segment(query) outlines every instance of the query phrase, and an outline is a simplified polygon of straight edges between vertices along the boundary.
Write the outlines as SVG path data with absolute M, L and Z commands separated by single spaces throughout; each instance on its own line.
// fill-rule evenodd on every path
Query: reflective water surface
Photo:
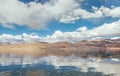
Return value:
M 47 56 L 36 58 L 23 56 L 7 55 L 0 55 L 0 76 L 120 76 L 120 59 L 110 58 L 112 59 L 104 59 L 90 58 L 84 59 L 80 57 L 71 56 L 65 57 L 51 56 Z
M 0 76 L 105 76 L 100 72 L 88 72 L 86 73 L 78 71 L 66 71 L 52 70 L 26 70 L 28 71 L 22 70 L 16 70 L 18 71 L 15 70 L 13 71 L 8 71 L 0 72 Z

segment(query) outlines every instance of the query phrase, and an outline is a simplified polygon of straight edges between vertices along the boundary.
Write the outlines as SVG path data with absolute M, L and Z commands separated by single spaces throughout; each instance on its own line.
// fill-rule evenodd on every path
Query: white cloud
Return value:
M 84 32 L 88 30 L 87 27 L 83 26 L 84 27 L 81 27 L 75 30 L 79 32 L 81 32 L 79 31 Z
M 120 15 L 120 12 L 119 14 L 120 10 L 120 7 L 107 8 L 107 7 L 102 6 L 99 8 L 93 6 L 91 10 L 94 12 L 89 12 L 84 9 L 81 9 L 80 7 L 73 10 L 74 11 L 68 12 L 68 14 L 62 16 L 60 20 L 60 22 L 67 23 L 74 22 L 75 20 L 82 19 L 98 18 L 105 17 L 114 17 L 112 18 L 118 17 L 119 19 Z
M 119 36 L 120 36 L 120 20 L 110 23 L 106 23 L 102 25 L 92 29 L 88 29 L 88 28 L 84 26 L 79 28 L 72 32 L 63 32 L 58 30 L 50 36 L 50 35 L 45 36 L 47 37 L 41 37 L 35 33 L 28 34 L 24 33 L 21 35 L 14 35 L 6 34 L 0 35 L 0 42 L 8 42 L 13 43 L 22 41 L 23 42 L 36 42 L 40 41 L 45 42 L 51 42 L 49 43 L 64 41 L 71 42 L 75 42 L 87 39 L 91 39 L 92 37 L 92 39 L 97 37 L 101 38 L 100 37 L 114 36 L 112 37 Z
M 92 30 L 90 30 L 90 33 L 95 33 L 97 37 L 98 36 L 100 35 L 101 36 L 116 35 L 120 35 L 120 20 L 117 21 L 112 23 L 106 23 L 101 26 L 98 27 Z
M 18 0 L 0 0 L 0 23 L 4 25 L 2 26 L 9 25 L 8 27 L 12 26 L 13 23 L 21 25 L 26 25 L 33 28 L 38 28 L 40 29 L 45 27 L 44 25 L 48 24 L 46 23 L 54 19 L 58 19 L 62 14 L 67 14 L 67 12 L 69 12 L 76 8 L 78 6 L 76 2 L 73 0 L 51 0 L 48 2 L 44 4 L 34 2 L 30 2 L 26 4 Z
M 39 3 L 33 2 L 26 3 L 26 4 L 18 0 L 0 0 L 0 24 L 2 24 L 2 26 L 10 28 L 14 28 L 13 24 L 17 24 L 21 26 L 25 26 L 25 25 L 29 27 L 37 29 L 41 29 L 45 27 L 49 21 L 54 20 L 54 19 L 64 23 L 74 23 L 76 19 L 77 20 L 83 18 L 83 19 L 92 18 L 98 18 L 106 16 L 116 17 L 120 17 L 120 12 L 119 14 L 120 7 L 109 8 L 105 7 L 102 6 L 101 8 L 93 7 L 93 12 L 89 12 L 84 9 L 81 9 L 80 4 L 81 6 L 81 1 L 84 1 L 82 0 L 50 0 L 50 1 L 43 4 Z
M 22 36 L 24 41 L 27 42 L 35 42 L 40 41 L 40 37 L 36 34 L 36 35 L 29 34 L 31 35 L 29 35 L 25 33 L 24 32 Z
M 105 16 L 118 17 L 120 17 L 120 7 L 116 7 L 110 8 L 112 9 L 102 6 L 100 9 L 103 13 Z
M 77 29 L 76 31 L 72 32 L 67 32 L 55 31 L 55 32 L 52 36 L 42 37 L 41 40 L 47 42 L 56 42 L 63 41 L 74 42 L 86 39 L 97 37 L 112 36 L 120 36 L 120 20 L 118 20 L 118 21 L 110 23 L 106 23 L 98 27 L 88 30 L 87 27 L 84 26 Z
M 40 37 L 36 34 L 35 35 L 23 33 L 22 35 L 16 35 L 4 34 L 0 35 L 0 42 L 7 43 L 11 43 L 24 42 L 35 42 L 40 41 Z
M 4 35 L 0 35 L 0 42 L 6 43 L 6 42 L 10 43 L 8 42 L 12 43 L 11 42 L 13 43 L 17 41 L 22 40 L 22 39 L 21 35 L 17 35 L 15 36 L 8 34 L 2 34 Z

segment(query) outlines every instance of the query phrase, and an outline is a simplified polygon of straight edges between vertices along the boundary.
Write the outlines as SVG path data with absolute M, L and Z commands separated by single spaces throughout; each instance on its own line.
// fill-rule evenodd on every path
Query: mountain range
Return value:
M 64 42 L 49 43 L 43 42 L 33 42 L 29 43 L 23 42 L 13 43 L 15 44 L 7 43 L 0 43 L 0 54 L 11 54 L 24 55 L 28 55 L 36 57 L 47 55 L 52 55 L 65 56 L 74 55 L 84 57 L 103 57 L 101 58 L 108 57 L 115 57 L 120 58 L 120 38 L 105 39 L 101 38 L 100 39 L 84 40 L 77 42 L 74 43 Z

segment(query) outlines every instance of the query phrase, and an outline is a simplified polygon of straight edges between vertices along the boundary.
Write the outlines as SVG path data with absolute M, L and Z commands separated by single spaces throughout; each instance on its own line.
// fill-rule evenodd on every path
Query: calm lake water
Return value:
M 84 59 L 80 57 L 71 56 L 65 57 L 51 56 L 47 56 L 36 58 L 23 56 L 7 55 L 0 55 L 0 76 L 120 76 L 120 59 L 114 59 L 116 58 L 109 59 L 99 60 L 101 59 L 92 58 Z

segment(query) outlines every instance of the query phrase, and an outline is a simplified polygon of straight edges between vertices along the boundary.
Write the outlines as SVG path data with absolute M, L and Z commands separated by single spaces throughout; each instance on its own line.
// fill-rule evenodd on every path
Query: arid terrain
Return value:
M 5 43 L 1 43 L 0 46 L 0 54 L 10 54 L 25 55 L 29 55 L 37 57 L 45 55 L 51 55 L 66 56 L 73 55 L 73 54 L 77 56 L 87 57 L 91 56 L 89 57 L 115 57 L 120 58 L 120 39 L 98 39 L 96 40 L 84 40 L 79 42 L 73 43 L 64 42 L 50 43 L 40 42 L 24 43 L 9 44 Z

